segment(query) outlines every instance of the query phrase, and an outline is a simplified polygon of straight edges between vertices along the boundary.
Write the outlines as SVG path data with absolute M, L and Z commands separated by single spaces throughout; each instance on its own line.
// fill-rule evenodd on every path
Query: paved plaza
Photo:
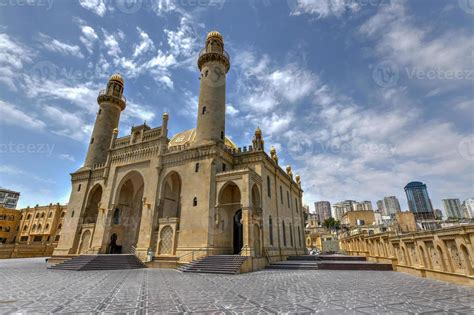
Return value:
M 474 289 L 442 282 L 420 278 L 396 272 L 370 271 L 304 271 L 268 270 L 235 276 L 190 274 L 172 270 L 148 269 L 117 271 L 75 271 L 47 270 L 43 258 L 0 260 L 0 313 L 123 313 L 230 313 L 290 313 L 359 314 L 392 313 L 397 314 L 420 313 L 474 314 Z

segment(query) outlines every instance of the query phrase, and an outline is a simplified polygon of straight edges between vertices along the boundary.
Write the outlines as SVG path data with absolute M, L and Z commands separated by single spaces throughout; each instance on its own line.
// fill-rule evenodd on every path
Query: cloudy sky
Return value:
M 271 144 L 276 147 L 282 165 L 291 164 L 295 172 L 302 175 L 305 202 L 312 205 L 317 200 L 340 201 L 346 199 L 374 201 L 388 195 L 398 195 L 403 209 L 407 207 L 403 187 L 411 180 L 426 182 L 434 206 L 440 208 L 443 197 L 465 199 L 474 195 L 474 120 L 473 57 L 474 9 L 468 0 L 429 0 L 407 1 L 372 0 L 211 0 L 66 1 L 50 0 L 27 1 L 9 0 L 0 2 L 0 186 L 22 192 L 19 206 L 67 202 L 70 190 L 70 173 L 80 167 L 84 159 L 97 108 L 96 97 L 112 73 L 121 72 L 125 78 L 125 92 L 128 102 L 120 123 L 120 135 L 126 135 L 133 124 L 147 123 L 158 127 L 164 110 L 170 113 L 170 134 L 195 126 L 199 84 L 196 58 L 208 31 L 219 30 L 225 38 L 226 49 L 233 58 L 227 88 L 227 133 L 240 146 L 249 145 L 256 126 L 262 128 L 268 151 Z

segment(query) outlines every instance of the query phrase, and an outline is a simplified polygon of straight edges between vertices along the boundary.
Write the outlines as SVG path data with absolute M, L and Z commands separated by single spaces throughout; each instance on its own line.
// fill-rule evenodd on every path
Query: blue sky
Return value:
M 474 135 L 473 44 L 474 10 L 467 0 L 453 1 L 431 0 L 406 1 L 372 0 L 218 0 L 66 1 L 50 0 L 34 1 L 9 0 L 0 2 L 0 122 L 3 128 L 0 134 L 0 186 L 22 192 L 19 206 L 67 202 L 70 190 L 70 173 L 80 167 L 84 159 L 97 108 L 96 97 L 112 73 L 121 72 L 125 79 L 125 94 L 128 100 L 127 109 L 121 114 L 120 135 L 126 135 L 133 124 L 160 125 L 163 111 L 170 113 L 170 134 L 195 127 L 199 85 L 196 57 L 208 31 L 217 30 L 223 34 L 227 50 L 232 58 L 227 87 L 227 134 L 240 146 L 249 145 L 256 126 L 262 129 L 268 151 L 272 144 L 276 147 L 282 165 L 291 164 L 295 173 L 301 173 L 306 204 L 319 200 L 335 202 L 348 199 L 374 201 L 389 195 L 398 195 L 403 209 L 407 208 L 403 187 L 411 180 L 426 182 L 434 207 L 441 208 L 442 198 L 468 198 L 474 196 Z

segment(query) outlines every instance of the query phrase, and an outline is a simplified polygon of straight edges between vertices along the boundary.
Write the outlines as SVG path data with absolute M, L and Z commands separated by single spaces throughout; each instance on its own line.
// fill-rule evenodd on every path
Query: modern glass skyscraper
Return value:
M 419 182 L 410 182 L 404 188 L 407 198 L 409 210 L 415 214 L 415 219 L 434 219 L 434 212 L 431 201 L 428 194 L 426 184 Z

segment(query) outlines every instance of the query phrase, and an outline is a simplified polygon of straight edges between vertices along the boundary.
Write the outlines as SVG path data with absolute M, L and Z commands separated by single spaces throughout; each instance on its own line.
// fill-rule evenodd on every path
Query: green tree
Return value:
M 330 230 L 336 230 L 336 231 L 340 229 L 340 221 L 336 220 L 332 217 L 331 217 L 323 221 L 323 223 L 322 226 L 325 227 Z

